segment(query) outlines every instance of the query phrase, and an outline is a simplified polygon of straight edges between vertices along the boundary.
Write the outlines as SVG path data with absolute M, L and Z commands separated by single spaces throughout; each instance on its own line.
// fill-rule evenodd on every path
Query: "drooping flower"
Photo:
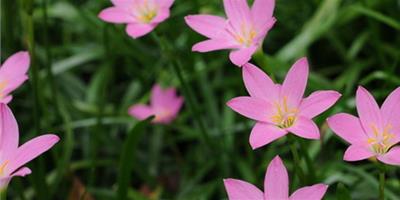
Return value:
M 6 60 L 0 68 L 0 103 L 8 104 L 12 99 L 11 91 L 12 92 L 21 85 L 28 79 L 27 72 L 29 68 L 30 58 L 28 52 L 22 51 L 14 54 Z
M 19 141 L 19 133 L 18 126 L 17 122 L 8 106 L 5 104 L 0 104 L 0 191 L 6 188 L 11 179 L 16 176 L 25 176 L 31 173 L 31 171 L 28 167 L 23 167 L 24 165 L 48 150 L 59 141 L 59 137 L 55 135 L 51 134 L 43 135 L 35 138 L 31 140 L 19 147 L 18 145 Z
M 127 24 L 126 31 L 128 35 L 134 38 L 138 38 L 147 34 L 153 30 L 157 25 L 165 20 L 169 17 L 170 13 L 170 8 L 175 0 L 111 0 L 114 6 L 105 9 L 100 12 L 99 18 L 107 22 L 119 24 Z
M 150 105 L 138 104 L 134 105 L 129 108 L 129 114 L 134 117 L 140 120 L 143 120 L 151 116 L 155 116 L 153 123 L 165 124 L 169 124 L 175 119 L 183 104 L 184 99 L 180 96 L 177 96 L 175 88 L 168 88 L 164 90 L 157 84 L 152 88 L 151 95 Z
M 289 71 L 282 85 L 276 84 L 261 70 L 255 66 L 249 63 L 243 66 L 243 75 L 244 83 L 251 97 L 238 97 L 229 101 L 227 105 L 240 114 L 249 118 L 257 121 L 251 132 L 250 139 L 250 143 L 253 149 L 266 145 L 290 132 L 298 136 L 309 139 L 319 139 L 320 136 L 318 127 L 311 119 L 323 112 L 334 104 L 340 98 L 341 94 L 335 91 L 318 91 L 313 93 L 308 97 L 303 99 L 308 77 L 308 62 L 306 58 L 302 58 L 295 63 Z
M 230 59 L 236 66 L 241 66 L 248 62 L 254 53 L 261 45 L 268 32 L 273 26 L 276 20 L 273 16 L 273 12 L 275 7 L 275 0 L 255 0 L 251 8 L 249 6 L 246 0 L 224 0 L 223 2 L 227 19 L 217 16 L 201 14 L 199 15 L 190 15 L 185 18 L 187 24 L 194 30 L 204 36 L 208 37 L 209 39 L 198 43 L 193 46 L 192 50 L 199 52 L 206 52 L 225 49 L 231 49 Z
M 391 93 L 384 102 L 380 109 L 379 106 L 372 95 L 364 88 L 360 86 L 357 91 L 356 96 L 356 105 L 359 117 L 344 113 L 337 114 L 327 119 L 329 127 L 339 136 L 346 141 L 351 144 L 345 153 L 344 160 L 349 161 L 356 161 L 363 160 L 368 158 L 375 157 L 383 163 L 394 165 L 400 165 L 400 146 L 394 146 L 400 142 L 400 87 Z
M 264 193 L 255 186 L 247 182 L 235 179 L 225 179 L 224 182 L 226 191 L 227 191 L 229 200 L 306 200 L 319 200 L 323 197 L 326 192 L 328 185 L 322 184 L 317 184 L 310 186 L 301 188 L 296 191 L 289 197 L 289 179 L 287 171 L 282 161 L 279 156 L 276 156 L 271 162 L 268 167 L 266 173 L 264 183 Z

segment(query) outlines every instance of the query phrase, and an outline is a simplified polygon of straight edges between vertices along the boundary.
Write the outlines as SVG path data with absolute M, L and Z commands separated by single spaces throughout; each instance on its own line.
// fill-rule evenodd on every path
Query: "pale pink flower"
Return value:
M 224 179 L 225 188 L 228 194 L 229 200 L 319 200 L 323 197 L 326 192 L 328 185 L 322 184 L 317 184 L 310 186 L 301 188 L 296 191 L 289 197 L 289 179 L 287 171 L 282 161 L 279 156 L 276 156 L 271 162 L 268 167 L 266 173 L 264 181 L 264 193 L 255 186 L 247 182 L 235 179 Z
M 231 49 L 230 59 L 236 66 L 241 66 L 249 61 L 256 50 L 262 46 L 262 43 L 268 32 L 273 26 L 276 20 L 273 16 L 273 12 L 275 7 L 275 0 L 255 0 L 251 8 L 249 6 L 246 0 L 224 0 L 223 2 L 227 19 L 217 16 L 203 14 L 197 15 L 190 15 L 185 18 L 187 24 L 194 30 L 204 36 L 208 37 L 209 39 L 194 45 L 192 49 L 193 51 L 202 52 L 206 52 L 225 49 Z
M 99 18 L 107 22 L 119 24 L 127 24 L 126 31 L 128 35 L 134 38 L 137 38 L 145 35 L 152 31 L 157 25 L 165 20 L 169 17 L 170 13 L 170 9 L 174 1 L 175 0 L 111 0 L 114 6 L 105 9 L 100 12 Z
M 168 88 L 164 90 L 157 84 L 152 88 L 151 95 L 150 105 L 138 104 L 134 105 L 129 108 L 129 114 L 134 117 L 140 120 L 143 120 L 151 116 L 155 116 L 153 123 L 168 124 L 172 122 L 177 116 L 183 104 L 183 99 L 181 96 L 177 96 L 175 88 Z
M 0 103 L 5 103 L 5 104 L 9 103 L 12 99 L 11 91 L 12 92 L 21 85 L 28 79 L 27 73 L 29 68 L 30 62 L 30 58 L 28 52 L 22 51 L 14 54 L 5 61 L 0 68 Z
M 344 160 L 349 161 L 357 161 L 373 157 L 375 157 L 383 163 L 394 165 L 400 165 L 400 146 L 394 146 L 400 142 L 400 87 L 391 93 L 384 102 L 380 109 L 379 106 L 372 95 L 364 88 L 360 86 L 357 91 L 356 98 L 356 104 L 359 118 L 349 114 L 344 113 L 340 113 L 328 118 L 328 125 L 335 133 L 346 141 L 351 144 L 345 153 Z
M 31 173 L 30 169 L 26 167 L 23 167 L 24 165 L 48 150 L 59 141 L 59 137 L 55 135 L 49 134 L 40 136 L 35 138 L 31 140 L 19 147 L 18 145 L 19 141 L 19 132 L 17 122 L 8 106 L 5 104 L 0 104 L 0 191 L 7 187 L 8 184 L 11 179 L 16 176 L 25 176 Z
M 341 94 L 335 91 L 318 91 L 313 93 L 308 97 L 303 99 L 304 92 L 306 88 L 309 70 L 308 66 L 308 62 L 306 58 L 302 58 L 295 63 L 289 71 L 282 85 L 276 84 L 261 70 L 255 66 L 249 63 L 243 66 L 243 75 L 244 83 L 251 97 L 238 97 L 231 100 L 226 104 L 231 108 L 242 115 L 257 121 L 251 132 L 250 139 L 250 143 L 253 149 L 266 145 L 290 132 L 298 136 L 309 139 L 320 139 L 319 129 L 312 119 L 329 108 L 340 98 Z

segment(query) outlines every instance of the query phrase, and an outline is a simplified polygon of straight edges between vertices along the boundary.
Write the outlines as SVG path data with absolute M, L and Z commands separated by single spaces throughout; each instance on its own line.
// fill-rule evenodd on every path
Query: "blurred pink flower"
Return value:
M 151 98 L 150 105 L 136 104 L 129 108 L 129 114 L 134 117 L 140 120 L 143 120 L 149 117 L 154 115 L 155 117 L 153 121 L 154 123 L 165 124 L 169 124 L 175 119 L 183 104 L 183 99 L 181 96 L 177 96 L 175 88 L 168 88 L 164 90 L 157 84 L 152 88 L 151 94 Z
M 37 157 L 43 153 L 48 150 L 59 141 L 59 137 L 55 135 L 50 134 L 37 137 L 18 147 L 19 137 L 19 132 L 17 122 L 8 106 L 4 104 L 0 104 L 0 173 L 0 190 L 6 188 L 10 180 L 15 176 L 24 176 L 30 174 L 31 170 L 28 168 L 23 166 L 30 161 Z
M 187 24 L 195 31 L 209 38 L 208 40 L 195 44 L 192 49 L 193 51 L 202 52 L 206 52 L 225 49 L 232 49 L 229 58 L 236 66 L 242 66 L 250 60 L 253 54 L 261 45 L 268 32 L 273 26 L 276 20 L 272 15 L 275 7 L 275 0 L 255 0 L 253 6 L 250 8 L 246 0 L 224 0 L 223 2 L 227 19 L 217 16 L 203 14 L 197 15 L 190 15 L 185 18 Z
M 328 186 L 324 184 L 317 184 L 310 186 L 301 188 L 296 191 L 289 197 L 289 180 L 287 171 L 282 161 L 279 156 L 276 156 L 271 162 L 268 167 L 265 177 L 264 184 L 264 193 L 253 185 L 244 181 L 233 179 L 225 179 L 224 182 L 226 190 L 228 194 L 229 200 L 306 200 L 319 200 L 323 197 L 327 190 Z
M 100 12 L 99 18 L 107 22 L 121 24 L 127 24 L 126 31 L 128 35 L 134 38 L 138 38 L 147 34 L 153 30 L 157 25 L 165 20 L 169 17 L 170 13 L 170 8 L 175 0 L 111 0 L 114 6 L 105 9 Z
M 356 104 L 359 118 L 349 114 L 344 113 L 340 113 L 328 118 L 328 125 L 336 134 L 351 144 L 345 153 L 344 160 L 349 161 L 357 161 L 373 157 L 375 157 L 383 163 L 394 165 L 400 165 L 400 146 L 393 146 L 400 142 L 400 87 L 391 93 L 380 108 L 372 95 L 364 88 L 360 86 L 357 91 L 356 98 Z
M 10 93 L 24 83 L 28 78 L 27 74 L 29 67 L 30 62 L 30 58 L 28 52 L 21 51 L 14 54 L 6 60 L 0 68 L 0 103 L 5 103 L 5 104 L 9 103 L 12 99 L 12 95 Z
M 298 136 L 309 139 L 319 139 L 320 135 L 318 127 L 311 119 L 323 112 L 334 104 L 340 98 L 341 94 L 335 91 L 318 91 L 313 93 L 308 97 L 303 99 L 308 77 L 308 62 L 306 58 L 302 58 L 295 63 L 289 71 L 282 85 L 276 84 L 261 70 L 255 66 L 249 63 L 243 66 L 243 75 L 244 83 L 251 97 L 238 97 L 231 100 L 226 104 L 231 108 L 242 115 L 257 121 L 251 132 L 250 139 L 250 143 L 253 149 L 266 145 L 290 132 Z

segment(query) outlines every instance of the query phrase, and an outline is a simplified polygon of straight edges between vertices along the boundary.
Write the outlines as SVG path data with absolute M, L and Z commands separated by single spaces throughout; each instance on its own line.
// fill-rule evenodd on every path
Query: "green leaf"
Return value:
M 343 183 L 338 183 L 337 186 L 336 192 L 336 196 L 337 200 L 351 200 L 351 196 L 350 193 L 346 187 Z

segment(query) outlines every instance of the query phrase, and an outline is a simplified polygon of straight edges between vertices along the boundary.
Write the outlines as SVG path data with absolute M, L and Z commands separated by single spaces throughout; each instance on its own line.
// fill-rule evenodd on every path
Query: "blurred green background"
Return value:
M 14 93 L 14 100 L 10 105 L 20 125 L 21 143 L 37 135 L 50 132 L 58 134 L 62 139 L 55 148 L 30 164 L 34 172 L 26 178 L 14 178 L 8 190 L 10 199 L 119 199 L 126 196 L 130 199 L 227 199 L 222 178 L 236 178 L 250 182 L 262 188 L 266 167 L 273 157 L 279 153 L 288 168 L 292 191 L 302 186 L 321 182 L 331 185 L 324 199 L 378 199 L 378 165 L 370 161 L 351 163 L 343 162 L 342 157 L 347 144 L 332 133 L 325 123 L 326 117 L 338 112 L 355 113 L 354 94 L 358 85 L 362 85 L 369 89 L 380 102 L 400 84 L 400 0 L 278 0 L 274 14 L 278 21 L 264 41 L 264 55 L 260 52 L 253 57 L 253 62 L 281 81 L 292 63 L 300 57 L 307 56 L 312 67 L 306 94 L 314 90 L 327 89 L 337 90 L 344 95 L 335 106 L 316 119 L 321 129 L 322 141 L 297 139 L 302 162 L 300 167 L 305 171 L 308 181 L 299 181 L 286 137 L 255 151 L 251 150 L 248 140 L 253 122 L 233 112 L 225 104 L 231 97 L 247 95 L 242 81 L 241 70 L 229 62 L 227 50 L 202 54 L 191 52 L 191 46 L 204 38 L 190 29 L 184 22 L 183 17 L 189 14 L 206 13 L 224 15 L 222 0 L 176 0 L 169 19 L 156 28 L 157 34 L 170 44 L 171 50 L 161 50 L 153 34 L 134 40 L 124 32 L 125 26 L 105 23 L 96 17 L 102 9 L 112 6 L 109 0 L 1 0 L 1 60 L 20 50 L 30 50 L 33 58 L 30 80 Z M 134 103 L 148 101 L 150 88 L 157 82 L 164 86 L 174 86 L 187 96 L 193 97 L 194 107 L 192 113 L 186 97 L 186 103 L 177 120 L 167 126 L 139 123 L 127 114 L 128 107 Z M 395 200 L 400 199 L 400 171 L 398 167 L 387 166 L 386 198 Z M 182 63 L 179 67 L 186 84 L 181 85 L 172 65 L 172 57 Z

